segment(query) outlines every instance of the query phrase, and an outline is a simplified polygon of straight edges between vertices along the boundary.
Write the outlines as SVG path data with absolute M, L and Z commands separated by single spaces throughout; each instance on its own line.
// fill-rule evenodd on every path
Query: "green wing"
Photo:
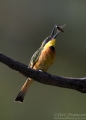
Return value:
M 31 58 L 29 65 L 29 67 L 30 65 L 32 69 L 33 67 L 38 60 L 41 53 L 42 48 L 39 48 L 33 55 Z

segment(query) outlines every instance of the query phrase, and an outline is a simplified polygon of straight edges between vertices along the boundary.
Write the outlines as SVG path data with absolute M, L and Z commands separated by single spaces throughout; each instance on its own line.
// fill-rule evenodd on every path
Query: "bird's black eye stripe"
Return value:
M 51 39 L 49 37 L 45 39 L 44 44 L 44 45 Z

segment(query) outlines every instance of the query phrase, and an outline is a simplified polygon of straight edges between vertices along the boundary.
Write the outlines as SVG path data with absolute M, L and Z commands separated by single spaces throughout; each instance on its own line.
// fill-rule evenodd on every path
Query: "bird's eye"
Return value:
M 44 41 L 44 46 L 50 39 L 50 37 L 47 37 Z

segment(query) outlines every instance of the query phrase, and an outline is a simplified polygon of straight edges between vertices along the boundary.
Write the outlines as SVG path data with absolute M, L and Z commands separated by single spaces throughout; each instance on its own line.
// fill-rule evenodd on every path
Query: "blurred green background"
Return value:
M 52 29 L 55 24 L 59 25 L 68 24 L 64 29 L 65 32 L 60 34 L 57 38 L 56 49 L 57 54 L 56 61 L 48 71 L 50 74 L 68 77 L 85 77 L 86 75 L 86 18 L 86 0 L 48 0 L 44 1 L 40 0 L 24 0 L 26 1 L 20 0 L 0 0 L 0 51 L 6 55 L 14 59 L 24 63 L 28 64 L 30 59 L 32 55 L 40 46 L 42 41 L 50 34 Z M 23 103 L 15 103 L 14 100 L 26 79 L 25 77 L 7 67 L 5 64 L 0 63 L 0 120 L 36 120 L 55 120 L 54 115 L 59 113 L 68 114 L 68 113 L 75 114 L 86 114 L 86 94 L 81 93 L 77 91 L 51 86 L 41 84 L 35 81 L 31 86 L 27 94 Z

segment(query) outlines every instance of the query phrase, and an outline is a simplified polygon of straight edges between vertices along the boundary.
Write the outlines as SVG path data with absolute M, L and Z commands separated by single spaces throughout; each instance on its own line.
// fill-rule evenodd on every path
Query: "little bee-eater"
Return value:
M 55 51 L 55 47 L 56 39 L 57 35 L 61 32 L 63 32 L 63 29 L 62 28 L 66 25 L 60 26 L 55 25 L 50 35 L 51 36 L 49 36 L 42 42 L 41 46 L 33 55 L 30 61 L 29 67 L 34 69 L 37 70 L 43 70 L 41 71 L 46 72 L 48 69 L 53 63 L 55 59 L 56 54 Z M 16 101 L 23 102 L 24 98 L 25 95 L 29 87 L 34 81 L 33 79 L 29 78 L 27 78 L 27 79 L 20 91 L 15 100 Z M 56 30 L 56 34 L 55 32 Z

